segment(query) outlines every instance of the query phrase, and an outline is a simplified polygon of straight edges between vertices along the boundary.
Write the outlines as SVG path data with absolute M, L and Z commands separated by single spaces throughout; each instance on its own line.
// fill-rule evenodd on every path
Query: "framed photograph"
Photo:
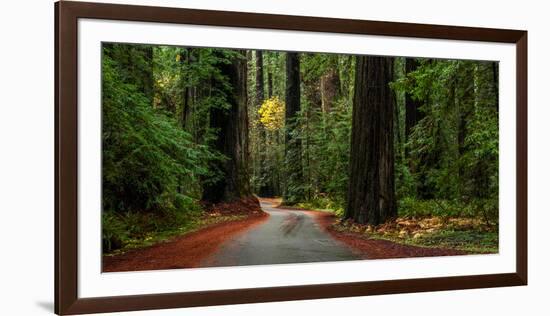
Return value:
M 527 285 L 527 31 L 154 7 L 62 1 L 55 4 L 56 120 L 55 221 L 56 225 L 55 308 L 56 314 L 76 314 L 448 290 Z

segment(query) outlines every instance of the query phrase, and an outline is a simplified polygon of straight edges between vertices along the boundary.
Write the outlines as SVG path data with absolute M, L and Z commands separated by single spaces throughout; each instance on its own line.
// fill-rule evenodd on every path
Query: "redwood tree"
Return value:
M 394 112 L 395 100 L 389 84 L 392 80 L 393 72 L 393 59 L 389 57 L 376 57 L 358 56 L 356 64 L 355 87 L 353 106 L 350 165 L 350 174 L 345 217 L 362 224 L 367 224 L 377 225 L 397 215 L 394 182 L 394 151 L 393 147 L 394 139 Z
M 218 130 L 217 137 L 210 145 L 224 155 L 228 159 L 218 160 L 211 167 L 222 174 L 216 180 L 205 183 L 203 187 L 203 200 L 214 203 L 235 200 L 252 195 L 249 182 L 249 173 L 248 166 L 249 162 L 248 141 L 247 87 L 246 82 L 247 68 L 244 52 L 240 52 L 237 56 L 232 58 L 232 62 L 228 64 L 220 64 L 220 73 L 229 80 L 229 87 L 219 80 L 213 82 L 213 88 L 226 90 L 228 108 L 218 106 L 210 109 L 210 127 Z
M 300 98 L 300 62 L 298 53 L 290 52 L 286 54 L 286 76 L 285 99 L 285 154 L 286 184 L 283 199 L 284 203 L 288 204 L 292 204 L 297 202 L 303 200 L 303 175 L 301 153 L 301 139 L 299 138 L 297 130 L 298 126 L 298 115 L 301 109 Z

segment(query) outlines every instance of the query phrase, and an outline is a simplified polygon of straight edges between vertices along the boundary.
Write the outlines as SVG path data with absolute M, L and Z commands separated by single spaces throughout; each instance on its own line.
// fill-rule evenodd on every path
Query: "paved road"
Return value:
M 203 262 L 202 266 L 226 266 L 293 263 L 337 261 L 359 259 L 347 246 L 334 239 L 320 227 L 311 213 L 294 210 L 286 210 L 273 208 L 271 203 L 262 202 L 261 205 L 263 210 L 270 214 L 269 218 L 261 224 L 223 243 L 218 251 Z

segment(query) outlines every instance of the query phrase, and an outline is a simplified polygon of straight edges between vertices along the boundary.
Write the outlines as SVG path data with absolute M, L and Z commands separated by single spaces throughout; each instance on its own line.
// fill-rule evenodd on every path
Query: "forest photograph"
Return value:
M 499 250 L 499 62 L 489 61 L 402 57 L 114 43 L 102 43 L 102 130 L 102 271 L 109 272 L 295 263 L 497 254 Z

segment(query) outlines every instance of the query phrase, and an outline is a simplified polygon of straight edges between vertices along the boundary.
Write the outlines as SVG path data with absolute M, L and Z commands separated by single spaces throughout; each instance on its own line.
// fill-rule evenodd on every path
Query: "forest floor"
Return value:
M 205 205 L 207 211 L 197 226 L 190 231 L 163 240 L 159 240 L 150 245 L 135 248 L 103 256 L 103 272 L 116 272 L 184 268 L 191 268 L 199 266 L 202 261 L 218 249 L 219 245 L 229 238 L 261 223 L 268 218 L 268 214 L 262 211 L 256 198 L 230 203 L 223 203 L 212 205 Z
M 335 238 L 343 242 L 355 250 L 365 259 L 375 259 L 438 256 L 498 253 L 498 227 L 486 225 L 483 219 L 477 218 L 447 218 L 435 216 L 420 218 L 401 217 L 387 223 L 376 226 L 362 225 L 341 219 L 326 210 L 318 211 L 309 211 L 316 212 L 318 220 L 325 229 Z
M 349 221 L 343 221 L 331 212 L 318 210 L 310 210 L 280 205 L 280 199 L 270 198 L 260 198 L 260 205 L 255 198 L 238 202 L 204 206 L 209 210 L 206 216 L 214 218 L 233 219 L 229 221 L 221 220 L 168 240 L 144 248 L 132 249 L 124 253 L 103 256 L 103 272 L 151 270 L 219 266 L 333 261 L 348 260 L 464 255 L 478 253 L 498 253 L 498 229 L 484 227 L 482 220 L 470 218 L 448 218 L 430 217 L 421 219 L 401 218 L 376 227 L 356 224 Z
M 404 248 L 396 253 L 389 252 L 387 258 L 468 254 L 483 254 L 498 253 L 498 227 L 487 226 L 482 219 L 474 218 L 457 218 L 428 217 L 424 218 L 400 218 L 378 226 L 358 225 L 349 221 L 335 220 L 327 228 L 336 235 L 345 238 L 352 236 L 353 239 L 367 240 L 363 243 L 386 243 L 399 245 L 390 248 Z

